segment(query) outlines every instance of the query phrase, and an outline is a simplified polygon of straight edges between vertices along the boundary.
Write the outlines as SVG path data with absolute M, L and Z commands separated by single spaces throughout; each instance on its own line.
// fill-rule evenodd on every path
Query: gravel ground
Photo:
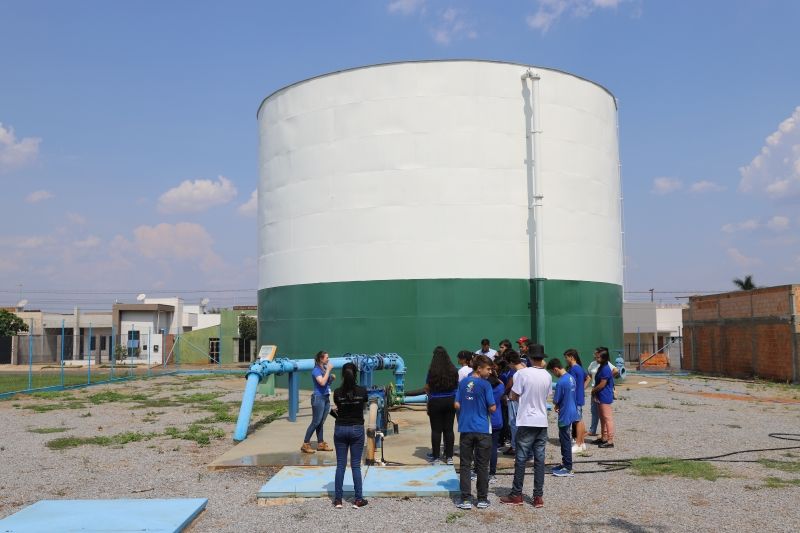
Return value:
M 194 532 L 289 531 L 325 529 L 335 531 L 441 531 L 469 529 L 477 531 L 535 527 L 572 531 L 741 531 L 745 530 L 800 531 L 800 485 L 766 488 L 766 477 L 800 480 L 800 471 L 787 472 L 752 462 L 715 462 L 727 475 L 715 481 L 668 477 L 641 477 L 628 470 L 598 473 L 579 473 L 599 467 L 587 461 L 655 456 L 684 458 L 716 455 L 746 449 L 797 446 L 795 450 L 751 452 L 728 457 L 736 461 L 763 459 L 800 462 L 800 443 L 770 438 L 769 433 L 800 433 L 800 388 L 749 383 L 744 381 L 673 378 L 668 380 L 631 375 L 618 387 L 619 401 L 614 404 L 617 433 L 615 450 L 591 449 L 588 456 L 576 458 L 576 478 L 545 477 L 545 508 L 503 507 L 497 499 L 510 489 L 511 476 L 504 474 L 490 490 L 491 509 L 459 512 L 447 498 L 373 499 L 366 508 L 334 510 L 328 499 L 311 499 L 258 507 L 255 494 L 276 469 L 251 467 L 210 472 L 205 466 L 229 448 L 233 422 L 214 423 L 226 434 L 204 446 L 162 435 L 168 426 L 182 428 L 209 415 L 200 402 L 142 407 L 128 401 L 93 404 L 85 398 L 105 391 L 173 399 L 197 393 L 217 393 L 220 401 L 240 401 L 244 381 L 230 377 L 192 381 L 186 376 L 170 376 L 61 393 L 79 399 L 80 408 L 37 412 L 29 407 L 68 403 L 68 397 L 50 398 L 23 396 L 0 402 L 0 519 L 40 499 L 208 497 L 207 509 L 188 530 Z M 53 451 L 44 444 L 61 436 L 109 436 L 131 431 L 160 434 L 147 440 L 119 445 L 88 445 Z M 546 454 L 549 465 L 560 461 L 551 419 L 551 443 Z M 31 429 L 69 427 L 62 433 L 39 434 Z M 528 475 L 524 492 L 529 495 L 533 487 Z

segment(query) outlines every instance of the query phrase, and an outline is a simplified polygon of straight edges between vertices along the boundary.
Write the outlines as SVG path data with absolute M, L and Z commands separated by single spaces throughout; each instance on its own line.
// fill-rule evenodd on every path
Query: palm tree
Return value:
M 732 280 L 734 284 L 741 290 L 745 291 L 752 290 L 757 288 L 755 284 L 753 283 L 752 279 L 752 275 L 747 275 L 742 279 L 736 278 Z

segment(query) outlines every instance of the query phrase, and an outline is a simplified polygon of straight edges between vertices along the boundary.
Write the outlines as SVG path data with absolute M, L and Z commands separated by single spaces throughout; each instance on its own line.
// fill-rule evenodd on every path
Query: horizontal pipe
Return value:
M 421 395 L 411 396 L 406 396 L 402 399 L 404 404 L 418 404 L 427 403 L 428 397 L 425 393 Z

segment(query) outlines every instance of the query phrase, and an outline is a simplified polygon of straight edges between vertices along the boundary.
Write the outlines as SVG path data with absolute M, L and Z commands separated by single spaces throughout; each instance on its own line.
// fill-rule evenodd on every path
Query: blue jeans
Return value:
M 336 452 L 337 465 L 335 476 L 335 499 L 340 501 L 343 497 L 343 483 L 349 449 L 355 499 L 363 499 L 362 487 L 361 462 L 365 439 L 364 425 L 336 425 L 334 432 L 334 444 Z
M 522 494 L 526 463 L 532 451 L 534 459 L 534 483 L 533 496 L 543 496 L 545 461 L 545 448 L 547 440 L 547 427 L 518 426 L 517 429 L 515 445 L 516 450 L 514 472 L 511 495 L 516 496 Z
M 322 396 L 315 393 L 311 395 L 312 413 L 312 420 L 307 429 L 304 439 L 304 443 L 309 443 L 312 435 L 316 431 L 317 443 L 324 442 L 323 431 L 325 421 L 330 410 L 330 399 L 329 395 Z
M 599 421 L 599 413 L 597 403 L 592 400 L 590 402 L 591 422 L 589 430 L 589 433 L 597 433 L 597 428 Z
M 567 470 L 572 470 L 572 453 L 571 430 L 572 424 L 568 424 L 565 426 L 559 426 L 559 438 L 562 460 L 562 466 Z
M 503 429 L 502 427 L 498 428 L 492 428 L 492 445 L 490 457 L 489 468 L 489 475 L 496 475 L 497 464 L 499 443 Z

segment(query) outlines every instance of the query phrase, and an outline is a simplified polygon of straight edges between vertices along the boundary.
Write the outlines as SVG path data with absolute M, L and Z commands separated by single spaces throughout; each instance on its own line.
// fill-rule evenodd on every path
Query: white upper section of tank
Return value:
M 533 278 L 533 220 L 530 145 L 531 82 L 519 79 L 528 66 L 480 61 L 444 61 L 389 64 L 329 74 L 287 87 L 266 98 L 259 110 L 260 146 L 259 217 L 259 288 L 323 282 L 399 279 L 478 278 Z M 539 76 L 540 143 L 538 183 L 544 196 L 541 210 L 542 278 L 622 283 L 621 194 L 619 178 L 615 101 L 608 91 L 596 84 L 562 72 L 532 67 Z

